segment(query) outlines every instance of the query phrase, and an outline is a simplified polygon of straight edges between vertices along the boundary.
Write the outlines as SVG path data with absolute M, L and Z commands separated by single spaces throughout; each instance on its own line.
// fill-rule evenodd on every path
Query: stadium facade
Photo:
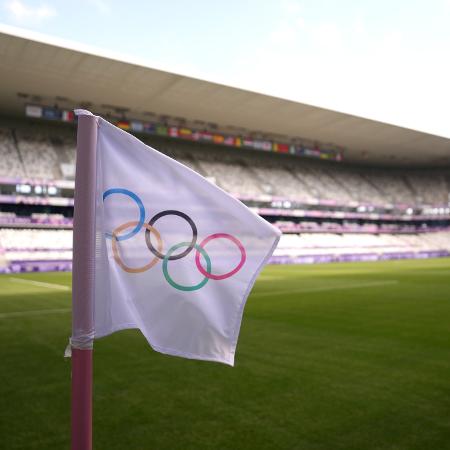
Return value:
M 0 90 L 0 271 L 67 270 L 71 268 L 72 229 L 76 122 L 72 110 L 78 107 L 88 108 L 135 135 L 148 144 L 185 164 L 234 195 L 262 216 L 279 227 L 284 233 L 272 263 L 300 263 L 450 256 L 450 139 L 425 133 L 168 72 L 68 45 L 63 45 L 25 33 L 9 33 L 0 30 L 1 83 Z

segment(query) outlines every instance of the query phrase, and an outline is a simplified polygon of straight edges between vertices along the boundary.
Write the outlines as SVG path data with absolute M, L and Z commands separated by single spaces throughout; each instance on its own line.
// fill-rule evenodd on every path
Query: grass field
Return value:
M 235 367 L 165 356 L 153 352 L 139 332 L 133 330 L 121 332 L 100 340 L 95 344 L 94 445 L 95 450 L 285 449 L 326 450 L 404 449 L 409 450 L 450 450 L 450 259 L 308 266 L 273 266 L 266 269 L 256 284 L 245 311 Z M 70 362 L 62 357 L 70 331 L 70 275 L 64 273 L 0 275 L 0 449 L 69 449 Z

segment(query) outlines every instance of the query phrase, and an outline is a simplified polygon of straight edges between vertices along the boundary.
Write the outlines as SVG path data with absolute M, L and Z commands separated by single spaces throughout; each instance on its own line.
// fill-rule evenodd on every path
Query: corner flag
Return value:
M 96 116 L 97 128 L 96 206 L 95 210 L 96 250 L 94 265 L 94 324 L 93 337 L 98 338 L 126 328 L 139 328 L 155 351 L 190 358 L 216 361 L 233 365 L 235 352 L 244 304 L 258 274 L 276 246 L 281 233 L 238 201 L 187 167 L 149 147 L 131 135 Z
M 133 136 L 87 111 L 78 110 L 79 121 L 75 197 L 73 290 L 73 326 L 71 344 L 75 359 L 91 348 L 93 340 L 123 329 L 136 328 L 140 330 L 154 350 L 167 354 L 234 365 L 235 352 L 245 302 L 259 273 L 278 243 L 280 231 L 251 211 L 246 206 L 195 172 L 143 143 Z

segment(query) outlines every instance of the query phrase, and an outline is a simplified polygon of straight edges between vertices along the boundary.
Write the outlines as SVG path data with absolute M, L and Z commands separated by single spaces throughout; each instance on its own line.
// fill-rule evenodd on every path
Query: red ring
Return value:
M 231 271 L 227 273 L 220 275 L 215 275 L 207 272 L 202 266 L 200 262 L 200 253 L 197 249 L 196 253 L 195 260 L 198 270 L 206 277 L 215 280 L 222 280 L 230 277 L 239 271 L 245 262 L 246 260 L 246 253 L 245 249 L 240 241 L 232 235 L 224 233 L 217 233 L 209 236 L 202 241 L 199 246 L 204 249 L 205 245 L 210 241 L 214 239 L 223 238 L 228 239 L 235 243 L 238 247 L 240 251 L 241 255 L 241 259 L 238 265 Z

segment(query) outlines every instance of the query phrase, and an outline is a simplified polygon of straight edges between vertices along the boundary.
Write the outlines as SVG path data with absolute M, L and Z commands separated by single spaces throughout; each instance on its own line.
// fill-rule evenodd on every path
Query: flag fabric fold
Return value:
M 142 332 L 153 349 L 162 353 L 196 359 L 222 362 L 233 365 L 244 306 L 256 278 L 278 243 L 280 231 L 254 213 L 239 201 L 192 170 L 143 143 L 128 133 L 97 117 L 96 235 L 94 314 L 95 339 L 123 329 L 136 328 Z

